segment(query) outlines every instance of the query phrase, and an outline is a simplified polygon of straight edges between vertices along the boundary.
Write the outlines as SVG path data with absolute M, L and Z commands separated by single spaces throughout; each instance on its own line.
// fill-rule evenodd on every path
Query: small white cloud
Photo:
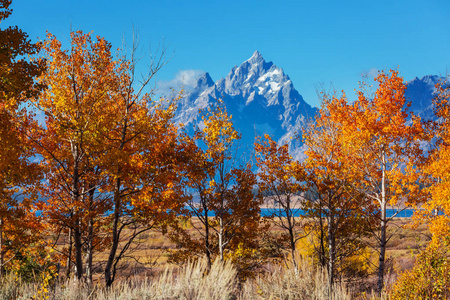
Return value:
M 175 78 L 175 80 L 177 80 L 183 84 L 183 85 L 193 87 L 195 86 L 200 76 L 201 76 L 206 73 L 205 72 L 201 70 L 183 70 L 178 72 Z
M 378 75 L 379 71 L 377 68 L 371 68 L 371 69 L 367 71 L 363 71 L 362 74 L 363 76 L 367 76 L 368 79 L 373 79 Z
M 157 85 L 157 94 L 161 94 L 163 96 L 169 96 L 178 93 L 183 88 L 186 94 L 191 91 L 195 86 L 200 76 L 201 76 L 207 72 L 200 70 L 180 70 L 175 76 L 175 78 L 169 81 L 159 81 Z

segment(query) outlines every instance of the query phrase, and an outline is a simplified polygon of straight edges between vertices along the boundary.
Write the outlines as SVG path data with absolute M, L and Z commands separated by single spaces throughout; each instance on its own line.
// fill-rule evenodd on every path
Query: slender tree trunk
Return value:
M 377 292 L 380 294 L 383 288 L 384 282 L 385 263 L 386 245 L 386 212 L 386 203 L 384 203 L 382 208 L 381 209 L 381 217 L 380 248 L 379 260 L 378 275 Z
M 221 216 L 219 220 L 219 240 L 219 253 L 220 259 L 223 263 L 224 259 L 224 240 L 223 236 L 224 234 L 223 221 L 223 217 Z
M 90 219 L 89 224 L 89 235 L 87 243 L 86 252 L 86 279 L 88 284 L 91 285 L 92 283 L 92 268 L 93 248 L 92 229 L 92 222 Z
M 381 193 L 380 210 L 381 208 L 380 244 L 379 264 L 378 271 L 378 277 L 377 290 L 378 294 L 381 294 L 383 288 L 384 282 L 385 263 L 386 245 L 386 226 L 387 228 L 386 209 L 387 202 L 386 193 L 386 155 L 384 151 L 382 153 L 382 174 L 381 189 Z
M 287 200 L 287 209 L 285 210 L 286 216 L 288 223 L 288 227 L 289 239 L 292 261 L 293 262 L 296 274 L 297 274 L 298 270 L 298 267 L 296 259 L 296 255 L 295 238 L 294 227 L 291 213 L 289 204 L 291 200 Z
M 326 267 L 325 250 L 325 242 L 324 225 L 322 213 L 322 209 L 321 208 L 319 219 L 320 237 L 320 249 L 319 258 L 321 266 L 321 267 L 325 268 Z
M 82 280 L 83 271 L 82 248 L 81 236 L 82 234 L 80 230 L 80 215 L 76 210 L 75 214 L 74 231 L 75 256 L 76 276 L 78 280 Z M 80 196 L 79 159 L 79 152 L 78 145 L 73 145 L 72 151 L 74 160 L 73 173 L 72 196 L 72 203 L 78 203 Z
M 69 233 L 68 237 L 69 243 L 68 250 L 67 265 L 66 263 L 67 268 L 66 273 L 66 278 L 70 278 L 72 263 L 72 228 L 69 228 Z
M 81 281 L 83 274 L 83 267 L 82 250 L 81 233 L 78 227 L 74 231 L 74 236 L 75 252 L 75 256 L 76 278 Z
M 219 214 L 219 255 L 221 261 L 223 262 L 224 260 L 224 247 L 225 249 L 224 242 L 225 244 L 224 237 L 225 232 L 224 227 L 224 193 L 225 189 L 224 180 L 223 173 L 224 175 L 224 163 L 222 160 L 219 166 L 219 172 L 221 180 L 221 183 L 219 187 L 220 195 L 220 210 L 219 212 L 215 212 Z
M 329 209 L 328 220 L 328 242 L 329 252 L 328 271 L 329 283 L 328 281 L 329 289 L 329 294 L 331 298 L 333 294 L 334 275 L 335 273 L 335 263 L 336 249 L 335 244 L 336 240 L 335 233 L 335 224 L 334 213 L 332 209 Z
M 298 265 L 296 259 L 296 255 L 295 238 L 294 233 L 292 228 L 289 228 L 290 245 L 291 251 L 292 261 L 294 265 L 296 272 L 298 271 Z
M 285 213 L 288 224 L 287 229 L 288 229 L 289 239 L 289 243 L 291 254 L 292 263 L 293 263 L 295 270 L 296 275 L 298 271 L 298 265 L 296 259 L 295 235 L 294 228 L 294 222 L 292 214 L 290 207 L 291 200 L 289 196 L 286 199 Z
M 205 238 L 204 236 L 205 242 L 205 252 L 207 260 L 207 271 L 209 272 L 211 268 L 212 264 L 211 257 L 210 245 L 209 238 L 210 233 L 209 232 L 209 226 L 208 213 L 208 209 L 205 201 L 203 201 L 203 207 L 205 215 Z
M 92 286 L 92 268 L 93 252 L 94 226 L 94 222 L 92 214 L 90 214 L 89 216 L 88 227 L 88 234 L 86 256 L 86 275 L 87 283 Z M 89 188 L 89 211 L 92 213 L 93 208 L 94 196 L 94 189 L 92 185 L 90 185 Z
M 3 217 L 0 217 L 0 278 L 3 278 L 4 276 L 4 260 L 3 241 Z
M 106 287 L 110 287 L 114 281 L 115 273 L 112 269 L 118 246 L 119 242 L 119 234 L 118 230 L 120 217 L 120 195 L 117 189 L 114 201 L 115 202 L 114 215 L 112 233 L 112 244 L 104 272 L 105 276 L 105 281 Z M 117 188 L 120 189 L 120 178 L 117 181 Z
M 116 270 L 113 266 L 114 261 L 116 258 L 116 253 L 118 248 L 120 236 L 119 228 L 119 224 L 121 217 L 121 187 L 122 183 L 121 178 L 121 166 L 119 165 L 117 169 L 117 176 L 114 194 L 114 213 L 113 218 L 112 239 L 112 243 L 110 251 L 104 272 L 105 276 L 105 281 L 106 287 L 110 287 L 115 279 Z M 123 125 L 121 135 L 120 143 L 118 149 L 122 152 L 127 142 L 126 136 L 128 131 L 129 111 L 131 106 L 127 97 L 125 105 L 124 117 L 122 125 Z

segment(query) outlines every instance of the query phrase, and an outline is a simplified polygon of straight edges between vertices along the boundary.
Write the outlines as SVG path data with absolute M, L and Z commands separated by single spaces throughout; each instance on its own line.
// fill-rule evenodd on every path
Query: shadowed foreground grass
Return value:
M 109 299 L 124 299 L 128 300 L 141 299 L 273 299 L 333 299 L 338 300 L 351 299 L 350 295 L 343 286 L 336 285 L 334 294 L 330 295 L 327 289 L 327 273 L 315 268 L 307 261 L 303 261 L 298 271 L 292 268 L 274 268 L 274 271 L 239 284 L 235 268 L 229 263 L 223 264 L 216 260 L 209 273 L 206 272 L 207 266 L 204 259 L 194 263 L 190 262 L 177 270 L 167 269 L 157 277 L 116 283 L 110 290 L 97 286 L 89 287 L 74 281 L 69 281 L 62 283 L 52 283 L 45 288 L 40 284 L 23 283 L 18 279 L 11 275 L 3 279 L 0 291 L 0 299 L 64 299 L 73 300 L 78 299 L 83 300 L 94 299 L 98 300 Z

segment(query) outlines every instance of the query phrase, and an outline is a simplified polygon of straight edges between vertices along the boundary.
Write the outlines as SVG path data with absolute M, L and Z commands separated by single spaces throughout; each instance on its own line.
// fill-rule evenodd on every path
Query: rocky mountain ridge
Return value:
M 318 110 L 307 103 L 295 88 L 288 75 L 284 73 L 283 69 L 270 62 L 266 62 L 259 52 L 255 51 L 251 58 L 245 61 L 241 65 L 233 67 L 226 77 L 220 79 L 215 82 L 208 73 L 202 74 L 193 90 L 180 100 L 176 115 L 175 120 L 188 126 L 197 125 L 201 126 L 201 116 L 199 111 L 208 107 L 219 99 L 223 101 L 227 109 L 228 113 L 232 115 L 235 127 L 243 135 L 240 144 L 243 151 L 251 150 L 256 136 L 261 136 L 266 133 L 272 136 L 279 144 L 288 143 L 293 156 L 301 159 L 303 151 L 300 138 L 296 138 L 308 121 L 314 118 Z M 411 102 L 410 110 L 425 119 L 434 118 L 432 101 L 435 84 L 442 78 L 434 75 L 420 77 L 407 82 L 406 99 Z
M 185 124 L 199 124 L 201 120 L 199 110 L 204 109 L 219 99 L 223 101 L 229 114 L 233 116 L 234 125 L 243 134 L 240 144 L 244 147 L 251 148 L 256 137 L 267 133 L 280 143 L 288 142 L 293 150 L 301 146 L 300 141 L 294 138 L 301 129 L 317 113 L 317 108 L 311 107 L 295 89 L 292 82 L 282 69 L 270 62 L 266 62 L 257 50 L 251 57 L 240 65 L 233 67 L 227 76 L 218 80 L 214 83 L 209 74 L 207 73 L 200 77 L 194 89 L 181 100 L 176 115 L 176 121 Z

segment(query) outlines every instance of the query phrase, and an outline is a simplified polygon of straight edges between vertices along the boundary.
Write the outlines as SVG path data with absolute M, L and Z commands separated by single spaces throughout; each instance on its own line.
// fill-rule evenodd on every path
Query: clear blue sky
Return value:
M 1 26 L 15 25 L 27 32 L 34 41 L 45 36 L 47 30 L 61 39 L 67 38 L 71 28 L 75 30 L 92 31 L 97 35 L 104 36 L 116 48 L 121 46 L 122 37 L 131 40 L 133 25 L 139 32 L 142 47 L 145 52 L 151 43 L 153 50 L 164 38 L 171 60 L 157 76 L 163 85 L 182 74 L 197 74 L 201 71 L 208 71 L 214 80 L 225 77 L 231 68 L 249 58 L 255 50 L 259 50 L 267 61 L 272 61 L 289 75 L 297 89 L 311 105 L 318 105 L 314 87 L 319 83 L 333 83 L 337 89 L 344 89 L 351 98 L 362 73 L 372 73 L 377 69 L 398 68 L 406 80 L 431 74 L 444 75 L 450 72 L 450 0 L 428 0 L 326 1 L 284 0 L 276 1 L 230 0 L 226 1 L 204 0 L 181 1 L 165 0 L 154 1 L 122 0 L 12 0 L 13 14 Z

